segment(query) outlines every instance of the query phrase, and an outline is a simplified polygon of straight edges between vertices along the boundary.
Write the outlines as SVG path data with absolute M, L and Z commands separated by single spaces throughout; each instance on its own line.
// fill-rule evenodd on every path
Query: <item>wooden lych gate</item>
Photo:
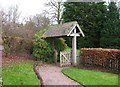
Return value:
M 77 36 L 81 36 L 84 37 L 84 34 L 81 29 L 79 25 L 75 20 L 74 22 L 70 22 L 62 24 L 58 24 L 49 26 L 48 30 L 44 33 L 42 37 L 45 38 L 55 38 L 68 37 L 72 37 L 72 52 L 68 54 L 68 53 L 63 52 L 59 53 L 61 54 L 60 57 L 61 55 L 60 59 L 61 61 L 60 62 L 61 64 L 59 65 L 65 65 L 65 63 L 68 64 L 66 63 L 71 64 L 71 62 L 73 66 L 76 66 L 78 58 L 77 60 L 77 54 L 76 50 L 77 46 L 76 47 L 77 43 L 76 45 L 77 39 L 76 38 Z M 71 58 L 70 55 L 68 55 L 71 54 Z

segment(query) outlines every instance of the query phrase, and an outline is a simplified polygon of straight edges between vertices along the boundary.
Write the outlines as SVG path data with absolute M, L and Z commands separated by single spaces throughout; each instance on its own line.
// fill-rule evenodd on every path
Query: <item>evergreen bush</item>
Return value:
M 37 59 L 38 60 L 42 60 L 40 61 L 52 63 L 53 61 L 53 52 L 54 54 L 52 46 L 49 44 L 51 43 L 49 43 L 45 40 L 40 37 L 40 35 L 36 34 L 35 33 L 34 39 L 35 39 L 33 43 L 33 54 L 32 52 L 33 57 Z

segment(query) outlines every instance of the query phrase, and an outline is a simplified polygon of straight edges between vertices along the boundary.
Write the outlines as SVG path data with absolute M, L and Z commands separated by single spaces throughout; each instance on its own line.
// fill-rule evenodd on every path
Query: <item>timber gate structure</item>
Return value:
M 61 55 L 60 54 L 61 58 L 60 61 L 61 65 L 60 63 L 61 67 L 63 65 L 66 63 L 72 63 L 74 67 L 75 65 L 76 67 L 77 61 L 77 54 L 76 50 L 77 46 L 76 41 L 77 43 L 76 37 L 80 36 L 84 37 L 85 36 L 78 23 L 76 22 L 78 21 L 72 21 L 74 22 L 70 22 L 62 24 L 58 24 L 49 26 L 48 30 L 44 33 L 42 37 L 45 38 L 54 38 L 52 39 L 56 38 L 67 37 L 72 37 L 72 53 L 71 51 L 72 55 L 71 56 L 69 55 L 71 53 L 69 53 L 63 54 L 62 52 L 60 53 Z M 67 55 L 65 54 L 69 54 L 68 55 Z M 65 62 L 66 61 L 68 62 Z M 63 63 L 64 61 L 64 64 Z

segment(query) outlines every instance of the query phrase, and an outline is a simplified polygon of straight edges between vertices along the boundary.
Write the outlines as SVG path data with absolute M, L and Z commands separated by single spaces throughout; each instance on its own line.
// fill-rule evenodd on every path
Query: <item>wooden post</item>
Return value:
M 76 41 L 76 35 L 74 35 L 72 39 L 72 56 L 73 66 L 76 66 L 77 65 L 76 52 L 76 47 L 77 49 L 76 44 L 77 46 Z M 74 29 L 74 33 L 76 33 L 76 29 Z
M 51 39 L 52 41 L 52 43 L 54 51 L 54 62 L 56 66 L 57 64 L 58 52 L 55 47 L 55 40 L 58 38 Z
M 56 49 L 54 47 L 54 61 L 55 65 L 57 65 L 57 61 L 58 53 Z

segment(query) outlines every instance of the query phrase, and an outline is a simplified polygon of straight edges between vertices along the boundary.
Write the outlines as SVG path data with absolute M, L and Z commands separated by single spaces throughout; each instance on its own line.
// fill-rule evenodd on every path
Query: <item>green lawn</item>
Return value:
M 2 84 L 2 68 L 0 68 L 0 87 Z
M 3 79 L 3 85 L 39 85 L 40 83 L 34 71 L 33 72 L 33 67 L 32 67 L 34 62 L 31 60 L 25 60 L 27 61 L 22 61 L 18 63 L 17 62 L 8 67 L 4 68 L 3 69 L 2 73 Z
M 73 49 L 69 47 L 68 47 L 63 51 L 71 51 Z M 77 53 L 80 53 L 80 49 L 77 49 Z
M 63 69 L 63 71 L 62 72 L 69 77 L 74 80 L 83 85 L 87 85 L 85 86 L 90 85 L 118 85 L 118 75 L 116 74 L 101 72 L 99 72 L 91 70 L 87 70 L 72 68 L 66 68 L 68 69 Z

